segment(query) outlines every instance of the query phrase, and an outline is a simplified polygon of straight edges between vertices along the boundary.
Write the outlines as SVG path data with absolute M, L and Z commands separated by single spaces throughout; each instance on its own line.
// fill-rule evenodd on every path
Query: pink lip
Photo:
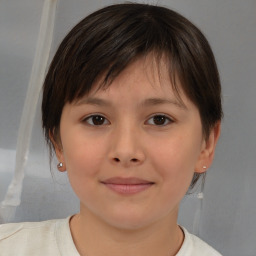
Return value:
M 127 178 L 115 177 L 103 181 L 102 183 L 108 187 L 110 189 L 118 193 L 123 194 L 128 194 L 126 195 L 135 194 L 141 192 L 151 187 L 154 183 L 149 181 L 137 178 Z

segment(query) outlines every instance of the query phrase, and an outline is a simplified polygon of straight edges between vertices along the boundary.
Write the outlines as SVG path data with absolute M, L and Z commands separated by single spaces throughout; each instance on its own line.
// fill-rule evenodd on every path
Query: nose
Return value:
M 110 161 L 114 164 L 122 165 L 122 166 L 127 168 L 128 167 L 136 166 L 142 164 L 145 160 L 145 153 L 143 149 L 143 146 L 142 139 L 138 131 L 133 127 L 132 126 L 128 127 L 127 126 L 122 128 L 116 129 L 113 133 L 111 137 L 111 149 L 109 155 Z

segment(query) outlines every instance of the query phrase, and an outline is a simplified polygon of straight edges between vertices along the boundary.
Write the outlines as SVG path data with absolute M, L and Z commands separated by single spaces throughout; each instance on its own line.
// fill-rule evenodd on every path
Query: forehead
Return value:
M 112 79 L 106 81 L 106 74 L 103 74 L 93 85 L 91 89 L 88 94 L 84 95 L 83 99 L 84 98 L 102 94 L 108 95 L 110 96 L 117 93 L 127 98 L 129 94 L 133 94 L 133 98 L 134 97 L 148 93 L 157 96 L 166 96 L 170 97 L 174 100 L 181 105 L 185 106 L 185 102 L 187 101 L 187 98 L 183 91 L 182 86 L 178 77 L 176 74 L 171 72 L 167 58 L 163 57 L 161 58 L 157 58 L 151 54 L 146 56 L 138 58 L 128 65 L 119 75 Z

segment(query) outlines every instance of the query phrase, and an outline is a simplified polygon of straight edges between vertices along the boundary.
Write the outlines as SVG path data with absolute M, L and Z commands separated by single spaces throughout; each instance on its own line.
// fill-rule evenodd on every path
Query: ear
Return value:
M 66 165 L 63 150 L 62 146 L 61 141 L 60 139 L 54 138 L 57 136 L 54 136 L 52 132 L 49 132 L 49 137 L 51 141 L 55 151 L 56 156 L 59 162 L 59 164 L 57 166 L 58 170 L 62 172 L 66 171 Z
M 206 171 L 211 165 L 214 158 L 214 156 L 216 145 L 220 135 L 221 125 L 220 121 L 218 122 L 217 122 L 210 132 L 209 136 L 207 139 L 206 138 L 202 144 L 201 152 L 198 160 L 196 165 L 195 172 L 198 173 L 202 173 Z

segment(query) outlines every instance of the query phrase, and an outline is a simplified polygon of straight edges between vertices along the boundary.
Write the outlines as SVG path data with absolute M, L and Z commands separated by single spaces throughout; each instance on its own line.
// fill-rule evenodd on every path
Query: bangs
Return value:
M 163 72 L 168 73 L 170 86 L 173 90 L 174 95 L 181 105 L 185 105 L 181 97 L 180 93 L 182 89 L 180 81 L 179 76 L 176 71 L 176 67 L 174 67 L 171 58 L 167 58 L 165 53 L 153 51 L 135 56 L 128 61 L 124 63 L 116 62 L 111 64 L 108 69 L 99 74 L 91 84 L 85 84 L 89 81 L 86 79 L 83 80 L 84 77 L 81 73 L 81 83 L 78 83 L 77 93 L 74 98 L 68 99 L 69 103 L 76 102 L 91 93 L 91 91 L 96 92 L 100 90 L 104 90 L 108 89 L 117 77 L 127 68 L 135 62 L 139 60 L 143 60 L 141 65 L 145 64 L 145 70 L 153 88 L 157 78 L 157 80 L 161 86 L 162 82 L 162 78 Z
M 71 47 L 65 50 L 66 54 L 61 62 L 65 71 L 59 81 L 64 80 L 65 83 L 60 86 L 65 89 L 65 102 L 71 102 L 80 98 L 89 93 L 94 85 L 98 84 L 99 88 L 107 88 L 118 75 L 129 65 L 140 58 L 145 58 L 150 55 L 157 64 L 159 75 L 161 70 L 159 66 L 162 60 L 164 59 L 169 69 L 171 85 L 175 85 L 175 77 L 176 71 L 181 70 L 178 66 L 177 53 L 178 49 L 175 49 L 175 45 L 170 35 L 159 20 L 155 20 L 145 14 L 142 20 L 127 20 L 122 17 L 117 15 L 116 20 L 106 20 L 106 22 L 115 24 L 107 24 L 106 27 L 112 27 L 112 29 L 100 28 L 96 35 L 93 35 L 93 32 L 87 23 L 88 29 L 83 30 L 83 35 L 77 31 L 80 26 L 75 27 L 69 39 L 65 44 Z M 176 87 L 175 91 L 179 92 Z

